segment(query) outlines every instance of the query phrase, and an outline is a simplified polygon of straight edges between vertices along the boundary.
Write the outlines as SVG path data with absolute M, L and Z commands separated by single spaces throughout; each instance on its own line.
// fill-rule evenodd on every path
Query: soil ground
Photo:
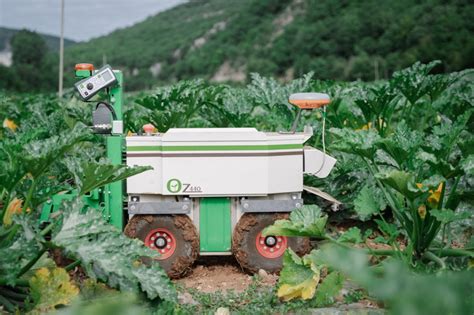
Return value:
M 196 300 L 194 294 L 186 290 L 193 289 L 202 293 L 224 293 L 225 297 L 229 293 L 233 292 L 238 294 L 243 293 L 257 280 L 259 290 L 267 288 L 276 287 L 278 280 L 278 275 L 268 274 L 260 269 L 256 279 L 242 270 L 236 261 L 232 256 L 208 256 L 206 257 L 200 257 L 193 267 L 192 271 L 183 278 L 173 280 L 174 283 L 184 288 L 184 291 L 180 291 L 178 298 L 180 304 L 197 306 L 199 310 L 204 311 L 205 307 L 213 309 L 209 314 L 230 314 L 229 303 L 236 307 L 237 303 L 230 303 L 230 300 L 223 304 L 229 307 L 218 307 L 222 303 L 217 299 L 212 306 L 206 305 L 200 306 L 203 301 Z M 335 299 L 335 303 L 328 308 L 306 309 L 297 311 L 296 314 L 303 313 L 322 315 L 334 315 L 349 314 L 362 315 L 371 314 L 378 315 L 384 314 L 384 310 L 374 302 L 369 300 L 362 296 L 360 300 L 351 302 L 344 299 L 344 295 L 346 295 L 350 292 L 355 292 L 356 286 L 349 282 L 347 282 L 340 295 Z M 242 296 L 244 302 L 248 297 Z
M 229 291 L 242 292 L 246 290 L 252 282 L 252 276 L 244 272 L 232 256 L 208 256 L 206 257 L 200 257 L 193 267 L 193 270 L 186 276 L 180 279 L 174 280 L 174 282 L 181 285 L 186 288 L 191 288 L 206 293 L 213 293 L 219 291 Z M 279 276 L 260 272 L 261 284 L 269 286 L 275 286 Z

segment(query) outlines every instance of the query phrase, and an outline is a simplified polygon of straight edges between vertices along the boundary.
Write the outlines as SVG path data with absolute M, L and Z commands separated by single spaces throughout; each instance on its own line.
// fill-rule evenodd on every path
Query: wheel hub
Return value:
M 145 245 L 150 248 L 155 250 L 161 254 L 157 259 L 162 260 L 166 259 L 173 255 L 176 249 L 176 239 L 172 233 L 166 229 L 162 228 L 158 228 L 153 230 L 149 232 L 145 239 Z
M 270 247 L 274 247 L 275 246 L 277 242 L 277 238 L 273 236 L 267 236 L 265 239 L 265 244 Z
M 256 248 L 259 254 L 266 258 L 277 258 L 283 255 L 288 245 L 288 241 L 286 237 L 282 236 L 274 236 L 272 235 L 264 237 L 260 232 L 256 238 Z
M 158 249 L 162 249 L 166 247 L 167 243 L 166 239 L 165 238 L 160 236 L 161 237 L 158 237 L 155 241 L 155 245 Z

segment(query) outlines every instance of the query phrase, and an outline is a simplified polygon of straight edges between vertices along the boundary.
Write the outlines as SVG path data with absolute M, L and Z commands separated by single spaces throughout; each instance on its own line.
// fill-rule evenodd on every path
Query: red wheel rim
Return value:
M 162 260 L 166 259 L 173 255 L 173 254 L 176 249 L 176 239 L 172 233 L 166 229 L 162 228 L 151 230 L 146 237 L 144 242 L 146 246 L 150 248 L 155 250 L 161 254 L 157 259 Z
M 264 237 L 260 232 L 256 238 L 256 248 L 260 255 L 264 257 L 273 259 L 282 256 L 285 251 L 287 247 L 288 242 L 287 237 L 283 236 L 272 236 L 272 235 Z

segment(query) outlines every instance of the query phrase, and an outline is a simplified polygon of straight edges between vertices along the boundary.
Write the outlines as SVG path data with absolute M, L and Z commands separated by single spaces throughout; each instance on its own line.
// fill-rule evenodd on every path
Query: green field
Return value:
M 178 297 L 188 290 L 173 284 L 155 261 L 145 262 L 142 257 L 156 257 L 156 253 L 104 222 L 102 216 L 82 203 L 80 198 L 66 202 L 47 225 L 39 224 L 40 207 L 54 194 L 74 190 L 81 196 L 108 183 L 131 176 L 145 169 L 111 165 L 104 158 L 104 138 L 91 132 L 91 107 L 69 92 L 61 102 L 54 95 L 0 92 L 0 188 L 1 192 L 0 259 L 0 302 L 3 312 L 22 312 L 43 313 L 56 310 L 60 313 L 89 314 L 214 313 L 220 306 L 241 314 L 300 313 L 312 308 L 338 307 L 362 300 L 372 301 L 394 314 L 470 314 L 474 312 L 473 274 L 474 242 L 472 226 L 473 207 L 474 139 L 474 71 L 470 69 L 446 74 L 432 74 L 438 62 L 423 64 L 418 62 L 384 79 L 373 82 L 342 82 L 323 80 L 318 74 L 310 73 L 284 84 L 275 79 L 253 74 L 247 86 L 236 87 L 199 80 L 189 80 L 137 93 L 127 94 L 124 121 L 126 132 L 140 132 L 144 123 L 151 123 L 162 133 L 173 127 L 255 127 L 260 130 L 276 131 L 289 129 L 297 111 L 287 103 L 288 96 L 293 92 L 315 91 L 328 93 L 332 100 L 326 111 L 304 112 L 301 125 L 310 124 L 316 132 L 308 144 L 321 149 L 322 117 L 326 118 L 326 149 L 338 160 L 335 170 L 324 180 L 311 176 L 305 177 L 305 183 L 326 191 L 343 203 L 342 209 L 335 214 L 320 200 L 305 196 L 307 206 L 293 212 L 288 220 L 279 221 L 267 229 L 268 234 L 310 236 L 318 245 L 311 253 L 301 258 L 289 250 L 284 255 L 284 267 L 275 288 L 261 287 L 257 275 L 245 293 L 236 294 L 189 292 L 197 304 L 178 303 Z M 350 228 L 342 230 L 336 228 L 338 222 L 352 222 Z M 82 273 L 80 277 L 71 277 L 69 272 L 79 266 Z

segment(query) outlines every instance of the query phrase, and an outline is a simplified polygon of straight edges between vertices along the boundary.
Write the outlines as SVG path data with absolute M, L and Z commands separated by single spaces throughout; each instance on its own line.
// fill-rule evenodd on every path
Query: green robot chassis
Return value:
M 144 134 L 123 136 L 122 123 L 122 99 L 123 77 L 120 71 L 114 70 L 115 82 L 102 90 L 112 111 L 109 115 L 111 131 L 107 136 L 107 156 L 113 164 L 142 165 L 153 166 L 152 170 L 134 176 L 123 182 L 116 182 L 94 191 L 83 197 L 86 204 L 102 212 L 105 219 L 131 237 L 141 239 L 145 245 L 159 252 L 161 264 L 171 277 L 181 277 L 199 256 L 212 255 L 233 255 L 242 267 L 249 272 L 257 272 L 260 268 L 270 272 L 278 272 L 281 268 L 283 252 L 289 247 L 299 254 L 304 254 L 310 249 L 308 238 L 293 238 L 274 235 L 264 237 L 260 234 L 264 228 L 279 219 L 287 218 L 290 212 L 303 206 L 301 194 L 304 189 L 314 193 L 314 189 L 303 187 L 303 173 L 313 174 L 319 177 L 326 177 L 337 161 L 323 152 L 303 145 L 313 134 L 311 127 L 305 127 L 304 132 L 260 132 L 253 128 L 230 128 L 188 129 L 174 128 L 165 133 L 154 132 L 154 126 L 144 125 Z M 302 109 L 318 108 L 330 103 L 327 95 L 316 93 L 301 93 L 290 96 L 290 102 Z M 76 68 L 76 77 L 82 80 L 75 85 L 82 87 L 81 96 L 93 84 L 102 83 L 97 77 L 107 66 L 95 72 L 90 64 L 78 64 Z M 56 195 L 44 205 L 41 219 L 46 221 L 51 213 L 57 210 L 63 200 L 72 198 L 76 195 L 74 191 L 67 194 Z

